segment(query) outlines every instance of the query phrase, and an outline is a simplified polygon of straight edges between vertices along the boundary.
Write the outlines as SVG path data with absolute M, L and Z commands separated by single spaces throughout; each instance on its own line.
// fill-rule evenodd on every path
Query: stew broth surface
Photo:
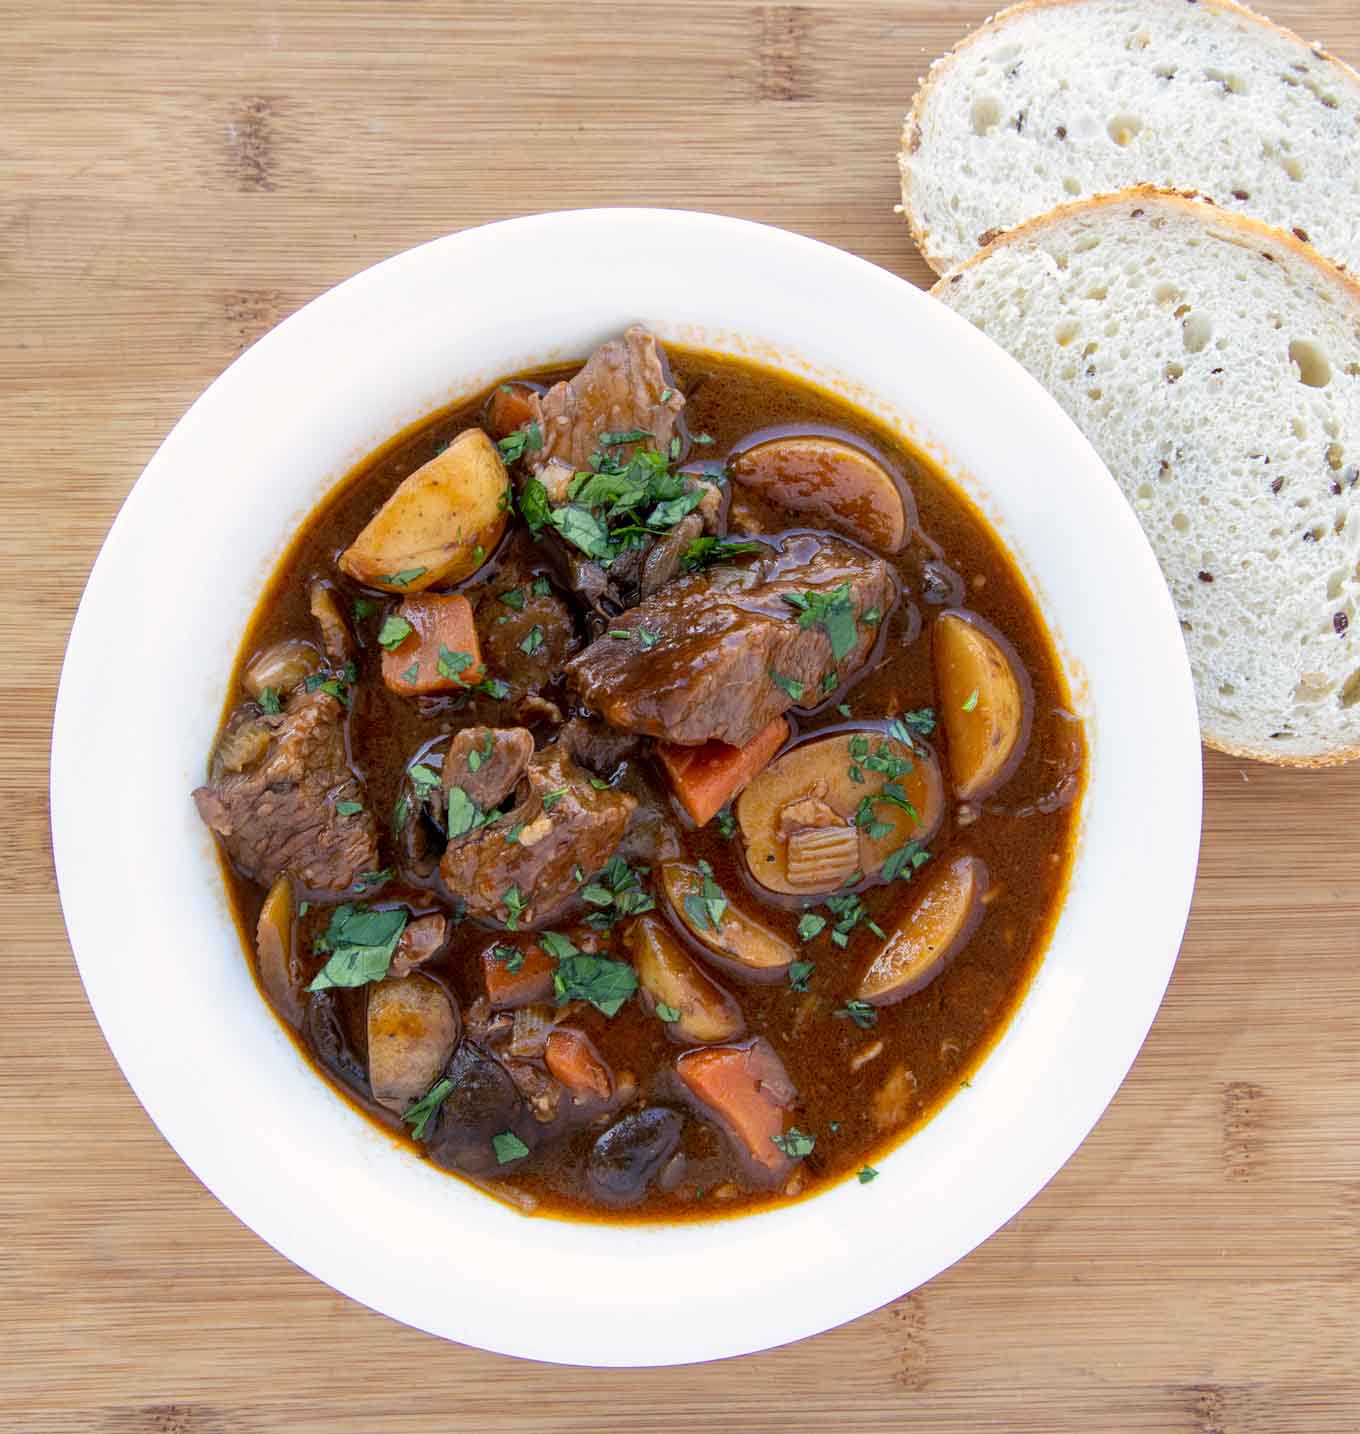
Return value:
M 674 803 L 661 770 L 644 751 L 614 782 L 674 827 L 690 861 L 706 861 L 730 899 L 793 944 L 814 967 L 800 991 L 786 980 L 750 985 L 705 967 L 739 1001 L 748 1030 L 772 1044 L 797 1090 L 794 1126 L 816 1139 L 782 1189 L 755 1189 L 724 1131 L 699 1115 L 674 1074 L 680 1045 L 636 996 L 609 1019 L 593 1006 L 574 1019 L 614 1071 L 636 1077 L 637 1100 L 602 1121 L 586 1125 L 485 1186 L 527 1209 L 568 1218 L 669 1222 L 746 1212 L 807 1195 L 868 1170 L 962 1087 L 1013 1016 L 1048 942 L 1071 867 L 1085 770 L 1085 743 L 1050 636 L 1023 578 L 979 513 L 947 478 L 893 432 L 837 396 L 752 363 L 667 345 L 673 380 L 685 397 L 689 431 L 712 437 L 688 459 L 715 466 L 758 436 L 814 432 L 836 435 L 876 455 L 910 490 L 918 515 L 915 537 L 890 562 L 904 593 L 881 632 L 876 660 L 818 710 L 788 712 L 796 740 L 939 706 L 930 655 L 932 629 L 942 609 L 965 607 L 1007 640 L 1027 686 L 1032 722 L 1023 757 L 999 789 L 970 806 L 949 797 L 943 824 L 927 846 L 933 860 L 914 877 L 861 891 L 870 918 L 855 925 L 843 950 L 828 939 L 831 923 L 811 941 L 798 936 L 803 904 L 771 899 L 746 872 L 740 834 L 724 838 L 716 821 L 696 830 Z M 378 625 L 399 599 L 362 588 L 338 572 L 337 559 L 394 489 L 460 432 L 481 422 L 492 389 L 416 425 L 357 467 L 307 520 L 272 578 L 249 625 L 231 683 L 228 716 L 241 705 L 243 669 L 253 654 L 279 639 L 314 634 L 307 590 L 317 576 L 333 584 L 360 643 L 348 734 L 350 756 L 378 820 L 382 863 L 399 874 L 362 901 L 424 912 L 450 910 L 435 881 L 407 881 L 388 819 L 402 795 L 409 765 L 448 734 L 476 722 L 505 727 L 517 719 L 488 696 L 417 702 L 392 694 L 381 676 Z M 868 921 L 890 935 L 909 911 L 931 868 L 965 849 L 984 861 L 989 881 L 983 917 L 959 956 L 922 991 L 879 1009 L 867 1027 L 845 1011 L 857 973 L 883 943 Z M 653 1184 L 642 1203 L 622 1210 L 603 1206 L 583 1182 L 583 1162 L 602 1128 L 628 1109 L 656 1102 L 686 1113 L 681 1165 L 669 1190 Z M 423 1153 L 400 1118 L 371 1099 L 363 1070 L 364 987 L 336 991 L 349 1049 L 321 1048 L 311 1030 L 288 1025 L 304 1054 L 344 1097 L 396 1139 Z M 465 1015 L 482 993 L 481 952 L 503 929 L 468 918 L 454 928 L 445 953 L 419 969 L 452 992 Z M 234 910 L 249 955 L 265 892 L 224 861 Z M 326 959 L 311 952 L 333 909 L 318 902 L 297 918 L 297 937 L 310 980 Z M 461 589 L 475 595 L 494 583 L 508 538 Z M 701 954 L 651 880 L 657 910 L 690 954 Z M 574 366 L 518 376 L 545 385 L 577 372 Z M 927 739 L 949 774 L 949 754 L 939 725 Z M 621 925 L 612 934 L 609 954 L 627 960 Z M 353 600 L 367 596 L 377 611 L 356 622 Z M 559 680 L 546 693 L 568 710 Z M 546 926 L 576 929 L 570 915 Z M 784 528 L 812 526 L 794 514 Z

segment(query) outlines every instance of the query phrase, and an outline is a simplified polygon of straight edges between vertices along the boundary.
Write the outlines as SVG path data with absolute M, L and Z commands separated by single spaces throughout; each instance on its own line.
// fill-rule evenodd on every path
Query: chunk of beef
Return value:
M 659 540 L 647 551 L 641 572 L 640 597 L 645 600 L 670 582 L 679 572 L 684 555 L 690 544 L 704 532 L 704 519 L 696 512 L 688 515 L 663 538 Z
M 455 735 L 443 762 L 442 783 L 444 788 L 461 787 L 471 801 L 484 812 L 494 809 L 513 791 L 524 775 L 534 751 L 534 738 L 526 728 L 497 728 L 478 726 L 464 729 Z
M 572 613 L 564 600 L 554 592 L 535 591 L 535 575 L 525 566 L 503 565 L 495 580 L 489 584 L 476 605 L 474 617 L 483 659 L 492 673 L 510 684 L 512 701 L 531 693 L 537 693 L 561 673 L 564 663 L 580 646 Z
M 432 913 L 409 922 L 402 930 L 389 969 L 389 976 L 399 978 L 407 975 L 439 952 L 447 940 L 448 922 L 442 914 Z
M 254 765 L 194 791 L 193 796 L 202 820 L 220 836 L 232 862 L 245 877 L 268 887 L 285 869 L 305 888 L 316 893 L 343 894 L 353 887 L 361 875 L 378 868 L 377 832 L 362 789 L 347 761 L 341 703 L 320 689 L 314 693 L 296 692 L 283 713 L 257 719 L 271 732 L 268 747 Z
M 885 618 L 898 593 L 888 565 L 838 539 L 802 533 L 783 538 L 763 556 L 676 579 L 616 621 L 613 631 L 628 631 L 626 639 L 605 634 L 567 665 L 568 683 L 584 703 L 620 729 L 685 745 L 698 745 L 713 739 L 744 747 L 772 720 L 796 702 L 810 708 L 825 699 L 824 680 L 834 674 L 837 684 L 862 665 L 882 625 L 858 622 L 859 615 L 875 609 Z M 800 611 L 785 600 L 789 595 L 829 595 L 844 584 L 856 622 L 854 646 L 837 663 L 829 636 L 821 625 L 800 626 Z
M 601 778 L 610 779 L 623 762 L 634 757 L 640 748 L 642 740 L 634 734 L 620 731 L 590 719 L 577 717 L 567 722 L 560 731 L 558 741 L 582 767 Z
M 492 1142 L 495 1136 L 509 1131 L 532 1150 L 537 1142 L 539 1128 L 521 1092 L 506 1068 L 471 1039 L 462 1039 L 445 1072 L 453 1087 L 439 1107 L 437 1119 L 426 1143 L 429 1154 L 437 1164 L 470 1174 L 496 1174 L 501 1165 Z
M 585 469 L 590 455 L 598 449 L 599 434 L 641 430 L 649 435 L 650 446 L 665 452 L 675 429 L 676 420 L 684 407 L 684 399 L 669 378 L 663 352 L 653 335 L 635 324 L 621 338 L 608 341 L 594 352 L 582 369 L 569 381 L 559 382 L 542 395 L 535 394 L 528 400 L 543 433 L 543 446 L 531 459 L 538 470 L 557 460 L 576 470 Z M 630 449 L 622 447 L 615 450 L 622 458 Z
M 637 801 L 629 795 L 595 787 L 559 742 L 533 756 L 526 773 L 527 794 L 510 813 L 449 843 L 440 866 L 441 877 L 450 894 L 463 900 L 472 915 L 526 928 L 551 919 L 575 897 L 579 884 L 572 875 L 576 867 L 589 874 L 602 867 L 618 846 Z

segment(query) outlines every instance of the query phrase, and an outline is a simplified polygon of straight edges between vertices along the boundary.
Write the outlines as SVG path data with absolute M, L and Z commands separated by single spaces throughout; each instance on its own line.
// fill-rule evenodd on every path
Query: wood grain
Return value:
M 434 3 L 33 3 L 0 2 L 0 465 L 0 799 L 6 1023 L 0 1024 L 0 1429 L 28 1434 L 354 1434 L 442 1429 L 516 1431 L 862 1430 L 1165 1431 L 1224 1434 L 1354 1430 L 1360 1420 L 1360 960 L 1360 769 L 1295 774 L 1208 756 L 1204 849 L 1194 914 L 1167 1002 L 1121 1095 L 1074 1160 L 1004 1231 L 927 1287 L 860 1321 L 800 1345 L 726 1364 L 657 1372 L 578 1372 L 501 1359 L 424 1337 L 352 1304 L 288 1265 L 210 1198 L 157 1135 L 113 1064 L 80 990 L 56 903 L 46 805 L 47 747 L 58 667 L 80 587 L 117 507 L 173 420 L 239 351 L 312 296 L 380 257 L 452 229 L 538 209 L 620 202 L 704 208 L 777 223 L 848 248 L 918 283 L 928 276 L 893 212 L 899 116 L 927 62 L 985 15 L 991 0 L 879 0 L 810 4 Z M 1274 15 L 1360 63 L 1360 17 L 1353 0 L 1288 0 Z

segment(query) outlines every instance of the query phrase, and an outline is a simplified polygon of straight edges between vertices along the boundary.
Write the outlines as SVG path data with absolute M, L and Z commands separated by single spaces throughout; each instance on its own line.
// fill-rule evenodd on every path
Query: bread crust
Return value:
M 903 122 L 898 158 L 902 213 L 913 243 L 934 273 L 945 274 L 951 267 L 947 259 L 930 251 L 919 210 L 914 206 L 906 160 L 919 146 L 920 115 L 934 86 L 948 75 L 958 56 L 984 37 L 993 34 L 1010 21 L 1036 11 L 1091 5 L 1092 0 L 1022 0 L 997 12 L 954 45 L 947 53 L 933 62 L 922 79 Z M 1274 22 L 1234 0 L 1190 0 L 1207 12 L 1234 16 L 1295 45 L 1334 67 L 1343 80 L 1360 92 L 1360 72 L 1320 47 L 1303 39 L 1299 34 Z
M 929 292 L 938 298 L 946 286 L 996 252 L 1044 230 L 1058 227 L 1075 216 L 1098 211 L 1112 211 L 1128 206 L 1166 210 L 1208 225 L 1231 229 L 1281 257 L 1302 261 L 1327 283 L 1337 288 L 1360 324 L 1360 281 L 1295 237 L 1255 219 L 1219 208 L 1212 200 L 1191 191 L 1175 191 L 1147 184 L 1088 198 L 1055 208 L 1006 231 L 965 261 L 940 277 Z M 1271 749 L 1236 745 L 1214 734 L 1201 723 L 1203 745 L 1227 755 L 1290 768 L 1318 769 L 1360 760 L 1360 744 L 1309 756 L 1284 754 Z M 1026 4 L 1069 3 L 1073 0 L 1026 0 Z

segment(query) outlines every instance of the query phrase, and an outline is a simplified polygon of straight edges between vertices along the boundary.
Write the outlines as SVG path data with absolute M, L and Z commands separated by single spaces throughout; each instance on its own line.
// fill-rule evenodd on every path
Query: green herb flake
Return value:
M 805 693 L 806 688 L 804 683 L 771 669 L 769 675 L 774 684 L 778 687 L 794 702 L 800 701 Z
M 878 1016 L 877 1010 L 866 1002 L 849 999 L 843 1007 L 833 1012 L 834 1017 L 840 1019 L 849 1019 L 859 1030 L 868 1030 L 876 1024 Z
M 506 928 L 512 931 L 517 929 L 519 919 L 527 905 L 517 885 L 513 884 L 502 894 L 502 904 L 507 911 Z
M 438 675 L 461 684 L 463 680 L 461 674 L 474 664 L 472 656 L 466 652 L 452 650 L 441 644 L 436 665 Z
M 812 1153 L 816 1143 L 815 1136 L 802 1132 L 796 1127 L 791 1127 L 788 1131 L 778 1136 L 771 1137 L 773 1144 L 788 1157 L 795 1159 L 801 1159 Z
M 597 790 L 608 790 L 610 784 L 606 781 L 593 775 L 590 779 L 590 785 Z
M 964 701 L 961 705 L 964 712 L 971 712 L 977 708 L 979 696 L 978 690 L 974 689 Z
M 610 543 L 608 531 L 603 522 L 587 509 L 572 502 L 551 511 L 548 520 L 563 538 L 588 556 L 605 563 L 612 561 L 615 553 Z
M 814 939 L 820 934 L 827 924 L 827 918 L 813 912 L 806 912 L 800 917 L 797 928 L 799 939 L 806 942 Z
M 809 980 L 815 968 L 815 963 L 811 961 L 793 961 L 787 969 L 788 984 L 793 991 L 800 992 L 806 992 L 809 988 Z
M 364 890 L 383 885 L 395 875 L 395 868 L 388 867 L 380 870 L 364 873 L 358 878 L 356 885 L 359 889 Z
M 362 596 L 355 599 L 352 605 L 353 615 L 357 621 L 362 621 L 374 615 L 378 610 L 378 604 L 373 600 Z
M 542 806 L 544 811 L 548 811 L 562 799 L 568 791 L 568 787 L 562 787 L 545 793 L 542 798 Z
M 544 634 L 541 625 L 534 624 L 518 645 L 521 651 L 531 656 L 538 652 L 544 645 Z
M 539 943 L 545 952 L 556 960 L 561 961 L 578 954 L 578 950 L 568 937 L 560 933 L 551 931 L 544 931 L 539 938 Z
M 541 482 L 533 478 L 529 478 L 523 483 L 518 498 L 520 512 L 535 537 L 551 519 L 552 511 L 547 490 Z
M 389 575 L 379 577 L 378 581 L 394 587 L 405 587 L 425 574 L 429 570 L 424 565 Z
M 419 667 L 418 663 L 412 663 L 401 675 L 401 680 L 408 685 L 414 685 L 419 677 Z
M 412 626 L 407 620 L 396 614 L 387 614 L 378 633 L 378 642 L 385 650 L 392 651 L 403 643 L 413 630 Z
M 266 687 L 260 692 L 259 703 L 261 708 L 267 715 L 278 715 L 282 709 L 278 690 L 272 687 Z
M 551 584 L 548 578 L 543 576 L 536 576 L 532 582 L 532 592 L 535 597 L 546 597 L 551 596 Z
M 882 879 L 887 883 L 899 878 L 908 879 L 931 859 L 931 854 L 915 842 L 909 842 L 890 853 L 881 870 Z
M 422 1097 L 406 1110 L 402 1117 L 403 1121 L 412 1125 L 412 1137 L 417 1140 L 424 1140 L 428 1126 L 438 1111 L 444 1100 L 453 1089 L 453 1082 L 445 1077 L 435 1085 Z
M 502 943 L 496 943 L 491 950 L 492 957 L 512 973 L 518 972 L 523 966 L 526 954 L 517 947 Z
M 498 601 L 516 611 L 523 610 L 526 600 L 523 588 L 515 587 L 498 594 Z
M 448 838 L 453 839 L 465 835 L 484 823 L 483 813 L 461 786 L 451 786 L 447 794 L 446 826 Z
M 364 810 L 361 802 L 349 800 L 335 802 L 335 810 L 338 815 L 345 816 L 352 816 Z
M 441 781 L 440 775 L 424 763 L 416 763 L 408 769 L 408 775 L 414 785 L 417 797 L 422 801 L 427 799 L 431 793 L 439 788 Z
M 844 583 L 826 593 L 811 591 L 784 595 L 784 601 L 799 610 L 798 624 L 802 629 L 820 625 L 830 640 L 834 659 L 839 662 L 853 650 L 859 642 L 849 584 Z
M 398 940 L 407 923 L 407 913 L 401 909 L 375 910 L 347 903 L 333 910 L 326 932 L 317 941 L 317 949 L 329 953 L 329 960 L 306 989 L 316 991 L 337 987 L 358 987 L 386 976 Z
M 844 718 L 850 718 L 852 714 L 850 705 L 847 703 L 842 703 L 837 706 L 837 712 Z
M 411 808 L 408 800 L 404 795 L 399 797 L 393 808 L 392 821 L 392 829 L 394 837 L 399 835 L 406 823 Z
M 560 960 L 554 976 L 554 989 L 559 1004 L 574 1000 L 587 1000 L 607 1017 L 613 1017 L 637 989 L 637 979 L 633 967 L 627 963 L 589 954 L 577 953 Z
M 863 612 L 860 616 L 860 621 L 865 624 L 872 626 L 876 625 L 881 621 L 882 615 L 881 611 L 876 607 L 871 607 Z
M 633 630 L 639 641 L 642 650 L 647 651 L 654 647 L 660 638 L 660 633 L 639 623 Z
M 682 1011 L 663 1002 L 658 1002 L 655 1008 L 655 1014 L 663 1023 L 670 1024 L 681 1020 Z
M 505 700 L 510 694 L 509 684 L 498 678 L 488 678 L 476 685 L 475 690 L 495 700 Z
M 725 839 L 730 840 L 736 833 L 736 822 L 729 804 L 721 809 L 717 814 L 715 819 L 720 835 Z
M 506 1131 L 492 1137 L 491 1142 L 498 1164 L 505 1165 L 529 1155 L 529 1147 L 512 1132 Z
M 700 536 L 688 544 L 682 556 L 682 567 L 691 571 L 762 551 L 762 545 L 754 542 L 729 542 L 710 536 Z
M 480 770 L 483 764 L 491 759 L 494 750 L 495 736 L 493 731 L 489 731 L 481 747 L 470 750 L 467 757 L 467 765 L 470 772 L 475 773 Z
M 866 1165 L 859 1170 L 857 1174 L 857 1179 L 860 1184 L 868 1184 L 878 1177 L 880 1171 L 870 1166 Z
M 601 447 L 614 447 L 636 443 L 653 436 L 650 431 L 639 428 L 635 428 L 624 431 L 606 432 L 600 433 L 597 440 Z

